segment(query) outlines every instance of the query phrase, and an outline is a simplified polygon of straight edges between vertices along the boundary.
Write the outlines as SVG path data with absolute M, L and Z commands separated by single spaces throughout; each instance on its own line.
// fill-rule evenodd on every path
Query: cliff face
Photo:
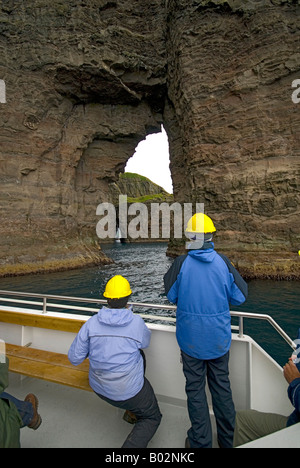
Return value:
M 169 129 L 170 142 L 175 199 L 184 200 L 190 197 L 205 202 L 205 212 L 213 217 L 218 231 L 216 245 L 231 256 L 244 274 L 260 276 L 299 276 L 300 272 L 298 250 L 300 243 L 300 172 L 299 143 L 300 107 L 292 103 L 292 81 L 300 76 L 299 2 L 277 1 L 214 1 L 190 2 L 186 0 L 170 1 L 172 6 L 169 19 L 168 55 L 168 93 L 171 103 Z M 175 140 L 176 134 L 181 136 Z
M 96 208 L 102 201 L 109 201 L 109 183 L 116 181 L 139 142 L 149 133 L 160 130 L 162 105 L 161 97 L 165 84 L 165 47 L 162 28 L 161 1 L 143 3 L 138 0 L 128 2 L 95 0 L 84 2 L 33 0 L 22 2 L 11 0 L 0 3 L 0 77 L 6 81 L 7 104 L 1 106 L 0 133 L 1 220 L 0 233 L 0 274 L 69 267 L 104 261 L 96 234 Z
M 232 256 L 239 267 L 249 275 L 290 277 L 300 275 L 298 251 L 300 243 L 299 206 L 299 107 L 291 101 L 292 81 L 300 77 L 299 30 L 299 1 L 277 0 L 247 1 L 130 0 L 75 2 L 35 0 L 24 2 L 8 0 L 0 4 L 0 78 L 6 82 L 6 104 L 0 104 L 0 274 L 70 267 L 104 261 L 96 234 L 96 209 L 100 202 L 112 200 L 110 187 L 118 178 L 139 142 L 149 133 L 159 131 L 163 122 L 169 137 L 171 166 L 175 200 L 182 202 L 205 202 L 205 212 L 213 217 L 218 231 L 218 247 Z M 176 253 L 171 244 L 170 254 Z

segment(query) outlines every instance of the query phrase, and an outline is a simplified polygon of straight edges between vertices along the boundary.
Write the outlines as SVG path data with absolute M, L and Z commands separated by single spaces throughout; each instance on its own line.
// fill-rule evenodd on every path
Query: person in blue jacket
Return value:
M 274 413 L 267 413 L 254 410 L 251 409 L 237 412 L 236 419 L 234 437 L 234 447 L 240 446 L 252 441 L 271 434 L 298 423 L 300 423 L 300 336 L 300 330 L 299 328 L 298 337 L 297 355 L 292 357 L 283 368 L 283 375 L 289 385 L 287 391 L 287 393 L 294 410 L 289 416 L 286 416 Z
M 184 373 L 186 380 L 186 390 L 189 415 L 191 424 L 186 441 L 186 447 L 199 447 L 208 448 L 212 447 L 212 432 L 205 390 L 206 378 L 212 398 L 213 408 L 217 424 L 218 442 L 221 447 L 228 448 L 233 446 L 233 440 L 235 417 L 235 410 L 230 386 L 228 366 L 231 341 L 231 320 L 229 304 L 240 305 L 246 300 L 248 292 L 247 284 L 236 270 L 227 257 L 215 251 L 212 237 L 216 229 L 211 219 L 203 213 L 196 213 L 188 222 L 186 233 L 191 240 L 187 254 L 177 257 L 164 277 L 165 292 L 169 301 L 177 305 L 176 320 L 176 336 L 181 352 Z
M 91 387 L 98 396 L 112 405 L 126 410 L 124 419 L 135 424 L 121 448 L 145 448 L 155 433 L 160 423 L 162 416 L 152 386 L 144 375 L 145 357 L 141 349 L 147 348 L 150 343 L 151 333 L 141 317 L 133 314 L 132 307 L 126 307 L 131 292 L 130 285 L 126 278 L 116 275 L 108 281 L 103 295 L 107 298 L 108 307 L 104 307 L 84 324 L 70 347 L 68 354 L 71 364 L 78 365 L 88 357 L 90 366 L 89 371 L 89 382 Z

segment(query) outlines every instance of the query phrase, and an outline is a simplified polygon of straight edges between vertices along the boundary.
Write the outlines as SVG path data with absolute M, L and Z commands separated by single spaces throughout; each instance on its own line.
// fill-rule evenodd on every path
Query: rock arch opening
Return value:
M 173 184 L 169 164 L 170 166 L 170 161 L 168 137 L 166 132 L 163 126 L 161 126 L 161 132 L 147 135 L 147 137 L 138 144 L 132 157 L 127 162 L 125 168 L 125 172 L 137 173 L 150 179 L 151 181 L 160 186 L 168 193 L 173 193 Z

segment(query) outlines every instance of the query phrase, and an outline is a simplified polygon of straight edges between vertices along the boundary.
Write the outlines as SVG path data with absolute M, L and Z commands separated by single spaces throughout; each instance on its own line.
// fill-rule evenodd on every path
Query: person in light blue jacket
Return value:
M 158 428 L 162 417 L 159 408 L 154 392 L 151 385 L 144 375 L 145 359 L 142 349 L 147 348 L 150 343 L 151 333 L 140 316 L 134 315 L 131 307 L 126 307 L 131 291 L 129 282 L 119 274 L 108 281 L 104 294 L 108 302 L 108 307 L 104 307 L 84 324 L 70 347 L 68 355 L 70 362 L 76 366 L 88 357 L 90 365 L 89 374 L 90 386 L 99 397 L 112 405 L 126 410 L 125 417 L 128 422 L 134 422 L 133 429 L 123 444 L 122 448 L 142 448 L 146 447 Z
M 186 447 L 212 448 L 212 437 L 211 426 L 205 390 L 206 376 L 212 397 L 212 402 L 217 424 L 218 440 L 220 446 L 226 448 L 232 447 L 235 421 L 235 410 L 231 392 L 228 367 L 231 341 L 231 320 L 229 304 L 238 305 L 243 303 L 247 296 L 247 285 L 227 257 L 216 252 L 212 240 L 213 234 L 216 230 L 211 219 L 203 213 L 198 213 L 190 219 L 186 230 L 191 240 L 188 253 L 177 257 L 164 277 L 165 292 L 169 301 L 177 305 L 176 320 L 176 336 L 181 352 L 184 372 L 186 380 L 186 389 L 189 414 L 192 426 L 188 432 Z

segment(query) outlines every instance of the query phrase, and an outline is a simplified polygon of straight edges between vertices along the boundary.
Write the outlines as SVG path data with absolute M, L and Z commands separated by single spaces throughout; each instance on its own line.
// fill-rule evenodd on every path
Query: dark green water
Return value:
M 121 274 L 129 280 L 133 293 L 131 300 L 135 302 L 147 302 L 163 304 L 168 304 L 163 287 L 163 276 L 170 266 L 173 260 L 165 256 L 166 244 L 162 243 L 118 244 L 105 245 L 103 250 L 116 262 L 112 265 L 56 273 L 7 278 L 0 279 L 0 290 L 7 290 L 91 298 L 103 298 L 102 294 L 106 283 L 114 274 Z M 300 326 L 300 282 L 296 281 L 291 282 L 263 281 L 254 280 L 249 282 L 249 297 L 243 306 L 232 308 L 236 310 L 240 310 L 271 315 L 274 319 L 292 339 L 296 339 L 298 330 Z M 244 333 L 252 336 L 279 364 L 284 365 L 291 353 L 291 349 L 267 322 L 250 320 L 244 320 Z M 148 312 L 160 315 L 160 311 L 149 310 Z M 237 323 L 233 318 L 233 324 Z

